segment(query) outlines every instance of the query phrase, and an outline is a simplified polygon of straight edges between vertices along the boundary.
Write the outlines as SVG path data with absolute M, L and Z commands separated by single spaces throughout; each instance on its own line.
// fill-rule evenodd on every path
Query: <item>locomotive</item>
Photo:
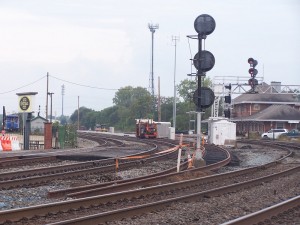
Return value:
M 108 132 L 107 125 L 105 124 L 96 124 L 95 129 L 95 131 L 104 132 Z
M 151 119 L 136 119 L 136 137 L 141 138 L 157 138 L 157 124 Z
M 3 123 L 4 130 L 14 132 L 19 131 L 19 118 L 18 114 L 10 114 L 12 115 L 7 115 L 5 116 L 4 114 Z

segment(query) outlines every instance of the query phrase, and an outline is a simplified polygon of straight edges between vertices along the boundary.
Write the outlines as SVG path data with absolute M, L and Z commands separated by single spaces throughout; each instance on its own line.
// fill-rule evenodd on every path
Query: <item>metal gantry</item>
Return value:
M 249 77 L 243 76 L 215 76 L 213 79 L 213 88 L 215 95 L 215 100 L 213 105 L 211 117 L 218 117 L 220 100 L 224 97 L 226 93 L 225 86 L 230 83 L 232 87 L 231 94 L 237 97 L 238 95 L 248 93 L 251 88 L 248 83 Z M 266 94 L 264 93 L 273 94 L 291 94 L 300 95 L 300 85 L 282 85 L 281 82 L 273 82 L 269 85 L 262 85 L 264 81 L 263 82 L 263 77 L 256 77 L 259 83 L 256 87 L 257 92 L 261 94 Z

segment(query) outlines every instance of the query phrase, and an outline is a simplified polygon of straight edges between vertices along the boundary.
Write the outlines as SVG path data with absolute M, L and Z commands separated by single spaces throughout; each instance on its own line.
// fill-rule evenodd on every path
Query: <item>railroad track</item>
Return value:
M 59 156 L 60 151 L 56 151 L 49 154 L 53 154 L 54 155 L 46 156 L 42 156 L 46 153 L 40 153 L 42 154 L 31 152 L 28 154 L 17 155 L 9 157 L 5 156 L 4 158 L 0 157 L 0 168 L 4 168 L 7 169 L 11 167 L 18 167 L 28 165 L 28 166 L 37 164 L 38 163 L 52 163 L 59 162 L 65 158 L 67 158 L 68 157 Z M 125 146 L 125 144 L 124 140 L 120 140 L 109 138 L 94 138 L 92 137 L 91 139 L 99 144 L 98 147 L 112 147 L 110 146 L 120 147 Z M 30 174 L 23 173 L 20 177 L 26 177 L 30 176 Z M 49 173 L 54 173 L 50 169 Z M 85 135 L 82 135 L 82 138 L 85 138 Z M 45 174 L 45 170 L 44 172 L 40 172 Z M 2 179 L 0 178 L 0 180 L 4 180 Z
M 124 208 L 115 209 L 99 213 L 99 207 L 95 212 L 95 214 L 77 218 L 72 218 L 68 220 L 62 221 L 63 218 L 65 218 L 65 214 L 57 221 L 59 222 L 48 223 L 53 225 L 74 224 L 72 225 L 81 224 L 92 224 L 107 223 L 110 221 L 122 220 L 125 218 L 137 218 L 139 215 L 151 212 L 159 212 L 173 204 L 177 204 L 179 202 L 185 202 L 203 201 L 208 198 L 216 198 L 222 195 L 232 195 L 231 193 L 238 192 L 242 190 L 247 190 L 255 186 L 260 186 L 268 180 L 278 178 L 285 177 L 291 174 L 297 173 L 299 176 L 300 167 L 298 167 L 293 169 L 285 171 L 280 174 L 276 174 L 258 179 L 248 181 L 221 187 L 200 192 L 189 193 L 179 197 L 174 197 L 169 199 L 157 200 L 151 203 L 139 204 L 136 203 Z M 120 201 L 118 201 L 118 205 L 120 205 Z M 126 224 L 126 220 L 124 220 L 124 224 Z M 122 192 L 123 196 L 126 193 Z M 214 211 L 210 212 L 214 214 Z M 103 206 L 101 204 L 101 209 Z M 88 209 L 90 211 L 92 210 Z
M 0 188 L 1 190 L 14 188 L 19 187 L 26 187 L 34 185 L 39 185 L 47 183 L 52 181 L 56 179 L 71 179 L 71 178 L 83 176 L 87 174 L 103 173 L 114 172 L 116 169 L 116 159 L 112 158 L 111 159 L 99 160 L 79 163 L 75 163 L 68 165 L 57 166 L 27 170 L 12 172 L 8 172 L 0 174 Z M 162 146 L 171 146 L 174 148 L 173 151 L 162 154 L 154 154 L 158 152 L 158 148 L 157 144 L 150 143 L 153 147 L 147 151 L 121 158 L 118 161 L 118 170 L 122 171 L 136 166 L 141 163 L 147 163 L 155 161 L 173 158 L 177 157 L 176 146 L 172 143 L 167 142 L 163 141 L 156 141 Z M 140 158 L 137 156 L 142 156 L 143 154 L 145 157 Z M 60 155 L 55 157 L 61 157 Z
M 23 157 L 17 156 L 19 157 L 13 157 L 1 158 L 0 163 L 0 168 L 7 168 L 5 169 L 12 167 L 28 165 L 32 165 L 38 163 L 42 163 L 57 162 L 62 161 L 55 156 L 32 156 L 34 157 L 26 156 L 21 156 Z
M 247 215 L 224 223 L 220 225 L 239 225 L 260 224 L 282 224 L 282 220 L 286 221 L 286 224 L 295 224 L 299 222 L 300 214 L 300 195 L 297 196 L 279 203 L 261 210 Z
M 69 192 L 67 191 L 60 196 L 65 196 L 64 203 L 73 204 L 72 201 L 78 202 L 76 206 L 61 206 L 61 202 L 41 205 L 42 207 L 33 207 L 36 211 L 26 212 L 32 215 L 30 217 L 25 214 L 19 215 L 18 210 L 12 212 L 13 218 L 8 217 L 4 214 L 0 214 L 0 218 L 8 218 L 7 221 L 20 221 L 12 224 L 43 224 L 47 223 L 60 224 L 75 224 L 74 218 L 77 217 L 78 224 L 89 224 L 86 220 L 83 222 L 81 217 L 85 217 L 89 214 L 94 214 L 90 224 L 94 224 L 98 222 L 99 212 L 101 212 L 100 221 L 110 221 L 109 216 L 112 211 L 119 211 L 121 208 L 127 210 L 133 208 L 133 211 L 129 211 L 125 212 L 125 217 L 120 211 L 120 215 L 113 215 L 114 219 L 119 217 L 124 218 L 129 217 L 129 219 L 123 219 L 117 222 L 104 222 L 110 224 L 126 224 L 126 221 L 131 223 L 138 218 L 136 224 L 146 223 L 145 221 L 152 221 L 154 215 L 159 214 L 158 209 L 163 207 L 166 211 L 169 207 L 174 208 L 174 204 L 187 204 L 183 202 L 190 202 L 189 205 L 201 198 L 201 202 L 220 198 L 224 196 L 230 196 L 240 192 L 246 189 L 247 191 L 257 187 L 264 186 L 275 179 L 279 179 L 275 177 L 264 179 L 266 177 L 280 172 L 272 172 L 276 168 L 283 167 L 279 170 L 281 171 L 280 179 L 286 179 L 292 176 L 299 176 L 299 172 L 296 163 L 282 166 L 283 163 L 275 162 L 268 165 L 257 167 L 257 171 L 250 171 L 240 175 L 229 173 L 228 177 L 223 179 L 218 176 L 207 176 L 200 181 L 194 181 L 197 185 L 190 185 L 186 183 L 196 176 L 200 177 L 209 173 L 193 170 L 181 172 L 181 176 L 176 175 L 168 178 L 166 174 L 161 175 L 161 179 L 156 180 L 150 177 L 143 181 L 139 178 L 136 179 L 136 184 L 133 185 L 129 183 L 135 183 L 133 178 L 130 182 L 121 180 L 122 181 L 107 182 L 98 187 L 88 187 L 98 189 L 93 193 L 80 190 L 81 186 L 75 193 L 74 190 Z M 205 193 L 199 197 L 195 196 L 181 200 L 172 201 L 163 206 L 154 206 L 155 214 L 151 213 L 151 219 L 145 219 L 143 222 L 143 217 L 147 217 L 149 210 L 152 211 L 151 207 L 141 212 L 133 207 L 142 208 L 148 203 L 153 205 L 161 201 L 165 202 L 182 196 L 182 192 L 188 195 L 193 195 L 198 193 L 232 185 L 236 185 L 240 183 L 249 181 L 249 175 L 254 176 L 252 181 L 259 172 L 262 179 L 258 185 L 253 184 L 241 188 L 234 191 L 230 191 L 224 194 L 217 194 L 218 198 L 213 194 Z M 134 193 L 135 189 L 139 189 L 140 193 L 134 194 L 136 196 L 130 197 L 131 192 Z M 110 196 L 114 196 L 113 199 L 103 199 L 103 196 Z M 52 207 L 54 209 L 42 209 L 44 205 Z M 120 197 L 119 193 L 123 193 L 126 198 L 125 200 Z M 69 219 L 70 214 L 73 220 L 63 222 L 63 220 Z M 160 222 L 168 215 L 162 214 Z M 145 189 L 149 192 L 144 195 L 141 191 Z M 95 200 L 98 196 L 102 196 L 102 200 Z M 82 203 L 84 199 L 88 201 L 95 201 L 91 203 L 86 202 Z M 230 183 L 220 183 L 221 180 L 225 180 Z M 294 171 L 288 172 L 290 166 Z M 216 200 L 220 206 L 221 200 Z M 215 215 L 213 211 L 208 215 Z M 199 208 L 207 208 L 207 206 L 202 206 Z M 25 210 L 32 208 L 26 206 Z M 288 150 L 281 145 L 282 149 Z M 146 216 L 139 216 L 140 213 Z M 18 219 L 18 216 L 25 219 Z M 114 186 L 119 187 L 114 190 Z M 136 218 L 132 221 L 131 217 Z M 154 190 L 151 193 L 151 187 Z M 72 200 L 70 198 L 79 198 Z M 276 193 L 272 190 L 273 195 Z M 107 191 L 111 188 L 111 192 Z M 91 196 L 89 197 L 81 197 L 83 196 Z M 199 216 L 202 220 L 203 216 Z M 210 186 L 211 183 L 215 186 Z M 203 181 L 207 178 L 209 180 Z M 230 218 L 228 216 L 227 222 Z M 216 222 L 219 224 L 222 222 Z
M 177 172 L 177 168 L 173 168 L 157 173 L 141 177 L 123 180 L 119 180 L 97 184 L 78 187 L 60 190 L 52 191 L 48 192 L 48 197 L 55 198 L 65 196 L 75 198 L 82 197 L 86 197 L 94 195 L 112 193 L 110 192 L 122 191 L 133 188 L 139 188 L 142 186 L 154 185 L 155 184 L 160 183 L 181 177 L 189 178 L 207 175 L 207 173 L 218 169 L 226 165 L 231 162 L 231 157 L 230 153 L 226 150 L 222 148 L 215 146 L 211 146 L 207 151 L 207 155 L 213 155 L 215 160 L 210 160 L 210 162 L 207 166 L 194 169 L 186 170 L 188 162 L 181 164 L 180 172 Z M 217 154 L 219 156 L 217 159 Z
M 209 198 L 237 191 L 242 189 L 249 188 L 255 185 L 259 185 L 264 182 L 293 173 L 299 173 L 300 166 L 283 165 L 277 161 L 269 164 L 262 166 L 229 173 L 193 179 L 177 182 L 168 183 L 135 190 L 129 190 L 102 195 L 61 202 L 35 207 L 30 207 L 18 210 L 13 210 L 4 212 L 0 212 L 0 218 L 6 218 L 13 221 L 23 217 L 27 218 L 34 217 L 32 224 L 40 224 L 41 220 L 44 222 L 54 221 L 50 218 L 39 217 L 36 215 L 41 215 L 54 214 L 58 221 L 62 220 L 68 217 L 73 217 L 69 221 L 53 223 L 56 224 L 93 224 L 102 223 L 120 218 L 135 216 L 154 210 L 165 207 L 175 202 L 179 202 L 194 201 L 198 199 Z M 81 218 L 73 219 L 75 211 L 77 216 L 81 216 Z M 85 211 L 89 212 L 93 216 L 87 216 Z M 253 177 L 260 177 L 256 179 L 248 178 Z M 98 210 L 106 210 L 101 213 Z M 149 187 L 149 184 L 144 185 Z M 168 180 L 163 178 L 164 181 Z
M 291 148 L 296 150 L 300 150 L 300 143 L 294 142 L 275 141 L 271 140 L 261 140 L 263 139 L 257 140 L 242 139 L 238 141 L 241 143 L 245 143 L 261 145 L 267 145 L 277 147 L 287 148 Z
M 119 147 L 126 146 L 126 143 L 123 141 L 127 139 L 122 139 L 110 138 L 109 135 L 94 134 L 92 133 L 78 132 L 78 137 L 81 138 L 86 139 L 97 142 L 99 145 L 100 146 L 104 146 L 108 147 L 110 146 Z

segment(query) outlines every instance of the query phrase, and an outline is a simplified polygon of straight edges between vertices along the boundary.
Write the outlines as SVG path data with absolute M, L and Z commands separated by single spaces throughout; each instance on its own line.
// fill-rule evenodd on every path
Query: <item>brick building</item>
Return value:
M 275 82 L 275 86 L 264 83 L 257 89 L 259 93 L 253 94 L 244 93 L 233 100 L 232 105 L 231 121 L 236 123 L 237 134 L 244 134 L 248 132 L 254 132 L 263 133 L 273 128 L 285 128 L 289 130 L 297 128 L 298 130 L 300 127 L 300 93 L 295 93 L 291 91 L 287 92 L 284 92 L 279 89 L 281 83 Z

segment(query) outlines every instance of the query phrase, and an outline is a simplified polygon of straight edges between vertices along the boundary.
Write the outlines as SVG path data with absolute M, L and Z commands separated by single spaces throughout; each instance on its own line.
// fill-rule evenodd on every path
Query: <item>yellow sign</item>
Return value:
M 29 113 L 34 112 L 34 105 L 35 95 L 39 93 L 37 92 L 25 92 L 23 93 L 16 93 L 18 96 L 18 111 L 21 113 Z
M 33 104 L 32 97 L 34 96 L 26 95 L 21 95 L 23 96 L 19 96 L 19 112 L 32 112 L 33 110 Z

